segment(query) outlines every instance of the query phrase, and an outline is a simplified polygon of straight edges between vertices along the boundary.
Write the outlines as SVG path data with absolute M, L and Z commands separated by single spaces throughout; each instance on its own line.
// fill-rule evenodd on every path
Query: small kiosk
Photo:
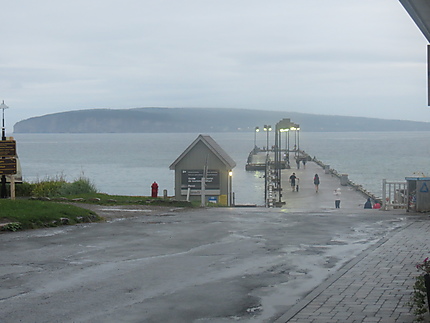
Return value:
M 406 177 L 407 184 L 408 200 L 407 207 L 407 211 L 426 212 L 430 212 L 430 177 Z
M 208 135 L 199 135 L 195 141 L 170 165 L 170 169 L 175 171 L 175 197 L 177 200 L 202 201 L 202 204 L 213 203 L 218 203 L 222 205 L 233 205 L 232 178 L 232 170 L 236 165 L 233 159 Z

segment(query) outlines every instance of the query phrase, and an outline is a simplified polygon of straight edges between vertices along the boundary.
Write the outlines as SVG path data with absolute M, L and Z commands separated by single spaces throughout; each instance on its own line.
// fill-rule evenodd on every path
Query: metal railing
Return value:
M 383 179 L 382 194 L 382 209 L 387 210 L 396 208 L 401 209 L 406 209 L 408 205 L 408 199 L 407 182 L 394 182 Z

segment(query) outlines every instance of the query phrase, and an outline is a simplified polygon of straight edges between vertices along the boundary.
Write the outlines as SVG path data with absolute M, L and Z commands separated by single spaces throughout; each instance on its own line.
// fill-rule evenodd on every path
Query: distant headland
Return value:
M 370 131 L 430 131 L 430 122 L 423 122 L 356 117 L 309 114 L 294 112 L 272 111 L 241 109 L 205 108 L 165 108 L 149 107 L 147 108 L 117 109 L 89 109 L 63 112 L 34 117 L 17 122 L 14 126 L 14 133 L 185 133 L 242 132 L 254 131 L 255 127 L 265 124 L 275 125 L 278 121 L 284 118 L 289 118 L 294 122 L 300 124 L 301 129 L 308 132 L 342 132 L 351 131 L 355 132 Z

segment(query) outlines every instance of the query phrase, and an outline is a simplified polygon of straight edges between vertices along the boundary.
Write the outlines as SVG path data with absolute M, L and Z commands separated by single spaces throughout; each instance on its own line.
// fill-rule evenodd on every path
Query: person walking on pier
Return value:
M 292 189 L 293 193 L 295 191 L 296 183 L 296 177 L 295 173 L 291 173 L 293 174 L 289 177 L 289 179 Z
M 314 179 L 314 183 L 316 191 L 317 194 L 318 192 L 320 181 L 318 174 L 315 174 Z
M 334 190 L 335 200 L 335 208 L 340 208 L 340 204 L 341 200 L 340 201 L 341 190 L 339 187 L 338 189 Z

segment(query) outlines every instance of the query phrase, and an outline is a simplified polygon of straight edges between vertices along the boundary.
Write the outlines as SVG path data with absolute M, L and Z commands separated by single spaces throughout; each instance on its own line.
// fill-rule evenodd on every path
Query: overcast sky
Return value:
M 10 108 L 5 113 L 7 131 L 11 132 L 14 123 L 26 118 L 63 111 L 94 108 L 176 107 L 212 107 L 274 110 L 295 112 L 430 121 L 430 110 L 427 106 L 426 40 L 398 0 L 150 0 L 84 0 L 63 1 L 53 0 L 22 0 L 3 2 L 0 41 L 0 97 Z

